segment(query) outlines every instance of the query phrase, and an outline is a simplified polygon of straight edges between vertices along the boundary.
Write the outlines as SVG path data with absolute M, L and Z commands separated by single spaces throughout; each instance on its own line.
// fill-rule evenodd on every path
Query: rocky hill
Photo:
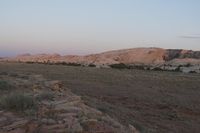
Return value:
M 132 67 L 139 66 L 144 69 L 168 70 L 172 70 L 188 72 L 199 72 L 200 64 L 200 51 L 185 50 L 179 49 L 173 49 L 151 48 L 134 48 L 132 49 L 127 49 L 111 51 L 106 52 L 97 54 L 94 54 L 83 56 L 70 55 L 62 56 L 58 54 L 42 54 L 34 55 L 26 54 L 17 56 L 13 58 L 2 59 L 5 60 L 10 61 L 29 62 L 50 63 L 71 63 L 78 64 L 86 66 L 91 65 L 91 64 L 97 67 L 109 67 L 114 64 L 122 64 L 132 68 Z

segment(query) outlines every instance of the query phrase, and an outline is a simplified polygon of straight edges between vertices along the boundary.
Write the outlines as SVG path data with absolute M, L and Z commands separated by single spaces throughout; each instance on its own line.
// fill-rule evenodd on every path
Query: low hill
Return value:
M 151 67 L 147 69 L 154 69 L 156 68 L 169 70 L 173 70 L 184 69 L 179 67 L 191 66 L 195 66 L 195 72 L 197 68 L 198 72 L 200 63 L 200 51 L 185 50 L 179 49 L 173 49 L 151 48 L 133 48 L 131 49 L 127 49 L 110 51 L 97 54 L 93 54 L 84 56 L 70 55 L 62 56 L 58 54 L 42 54 L 34 55 L 26 54 L 17 56 L 13 58 L 8 58 L 5 60 L 10 61 L 30 62 L 49 63 L 62 63 L 60 62 L 78 64 L 86 66 L 92 64 L 98 67 L 110 67 L 110 65 L 117 64 L 124 64 L 130 66 L 140 65 L 141 66 L 149 66 Z M 189 71 L 191 70 L 186 70 Z

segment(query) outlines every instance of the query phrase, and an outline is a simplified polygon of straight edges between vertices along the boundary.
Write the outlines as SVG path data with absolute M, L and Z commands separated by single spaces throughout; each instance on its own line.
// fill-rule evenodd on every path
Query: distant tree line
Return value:
M 67 62 L 62 61 L 64 62 L 51 62 L 48 60 L 49 61 L 38 62 L 40 61 L 33 62 L 35 61 L 27 61 L 24 63 L 31 64 L 39 64 L 54 65 L 59 65 L 74 66 L 85 66 L 92 67 L 96 67 L 96 65 L 91 63 L 87 65 L 79 64 L 81 63 Z M 21 63 L 21 61 L 17 61 L 20 63 Z
M 189 67 L 193 66 L 189 63 L 184 65 L 180 65 L 178 66 L 173 70 L 166 69 L 166 66 L 173 67 L 173 65 L 168 65 L 164 64 L 164 68 L 160 67 L 161 66 L 154 67 L 149 65 L 139 64 L 135 65 L 137 64 L 132 64 L 116 63 L 118 64 L 113 64 L 107 65 L 111 68 L 116 69 L 130 69 L 145 70 L 162 71 L 170 71 L 179 72 L 183 71 L 180 69 L 183 67 Z M 47 61 L 42 62 L 38 62 L 28 61 L 24 63 L 33 64 L 35 63 L 40 64 L 55 65 L 59 65 L 74 66 L 81 66 L 92 67 L 96 67 L 96 65 L 92 63 L 83 65 L 83 64 L 71 62 L 50 62 L 49 60 Z M 195 71 L 191 71 L 190 73 L 196 73 Z

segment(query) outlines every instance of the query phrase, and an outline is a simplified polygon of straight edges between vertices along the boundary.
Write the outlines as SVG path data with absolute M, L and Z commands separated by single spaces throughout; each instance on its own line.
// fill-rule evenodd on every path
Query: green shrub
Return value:
M 3 90 L 8 90 L 12 87 L 11 86 L 7 81 L 1 80 L 0 81 L 0 91 Z
M 122 69 L 129 69 L 129 67 L 123 63 L 118 63 L 120 64 L 111 64 L 110 66 L 111 68 Z
M 27 110 L 32 110 L 33 108 L 33 110 L 37 108 L 36 103 L 33 97 L 28 95 L 29 94 L 17 93 L 12 93 L 10 94 L 9 94 L 5 96 L 3 96 L 0 100 L 0 107 L 4 109 L 20 112 L 25 112 Z
M 176 68 L 175 69 L 174 71 L 178 72 L 182 71 L 181 70 L 182 65 L 180 65 Z
M 163 71 L 163 69 L 158 67 L 156 67 L 151 70 L 158 71 Z
M 30 64 L 34 64 L 36 62 L 32 61 L 28 61 L 24 63 Z
M 189 73 L 198 73 L 195 71 L 189 71 Z
M 186 67 L 190 67 L 193 66 L 189 63 L 188 63 L 184 66 Z
M 96 65 L 94 64 L 90 64 L 87 66 L 92 67 L 96 67 Z
M 81 64 L 77 63 L 67 63 L 68 66 L 81 66 Z
M 81 64 L 77 63 L 73 63 L 61 62 L 57 62 L 53 64 L 57 65 L 61 65 L 74 66 L 81 66 Z
M 67 65 L 67 63 L 65 62 L 57 62 L 53 64 L 57 65 Z
M 139 70 L 145 70 L 145 66 L 141 65 L 133 65 L 135 66 L 131 66 L 131 68 Z

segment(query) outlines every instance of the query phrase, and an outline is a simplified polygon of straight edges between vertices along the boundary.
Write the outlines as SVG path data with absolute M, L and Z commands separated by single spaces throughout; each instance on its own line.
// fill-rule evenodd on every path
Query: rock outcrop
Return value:
M 138 133 L 135 127 L 131 125 L 127 126 L 122 125 L 116 120 L 112 118 L 98 110 L 85 105 L 81 97 L 74 94 L 68 89 L 59 81 L 50 81 L 44 78 L 40 75 L 27 75 L 15 73 L 15 77 L 9 74 L 1 74 L 0 79 L 9 82 L 15 86 L 15 91 L 25 93 L 29 96 L 32 96 L 37 103 L 37 109 L 31 110 L 30 109 L 23 112 L 21 110 L 18 112 L 11 110 L 7 110 L 0 106 L 0 133 L 34 133 L 38 132 L 43 133 Z M 0 97 L 7 95 L 8 91 L 1 91 Z

